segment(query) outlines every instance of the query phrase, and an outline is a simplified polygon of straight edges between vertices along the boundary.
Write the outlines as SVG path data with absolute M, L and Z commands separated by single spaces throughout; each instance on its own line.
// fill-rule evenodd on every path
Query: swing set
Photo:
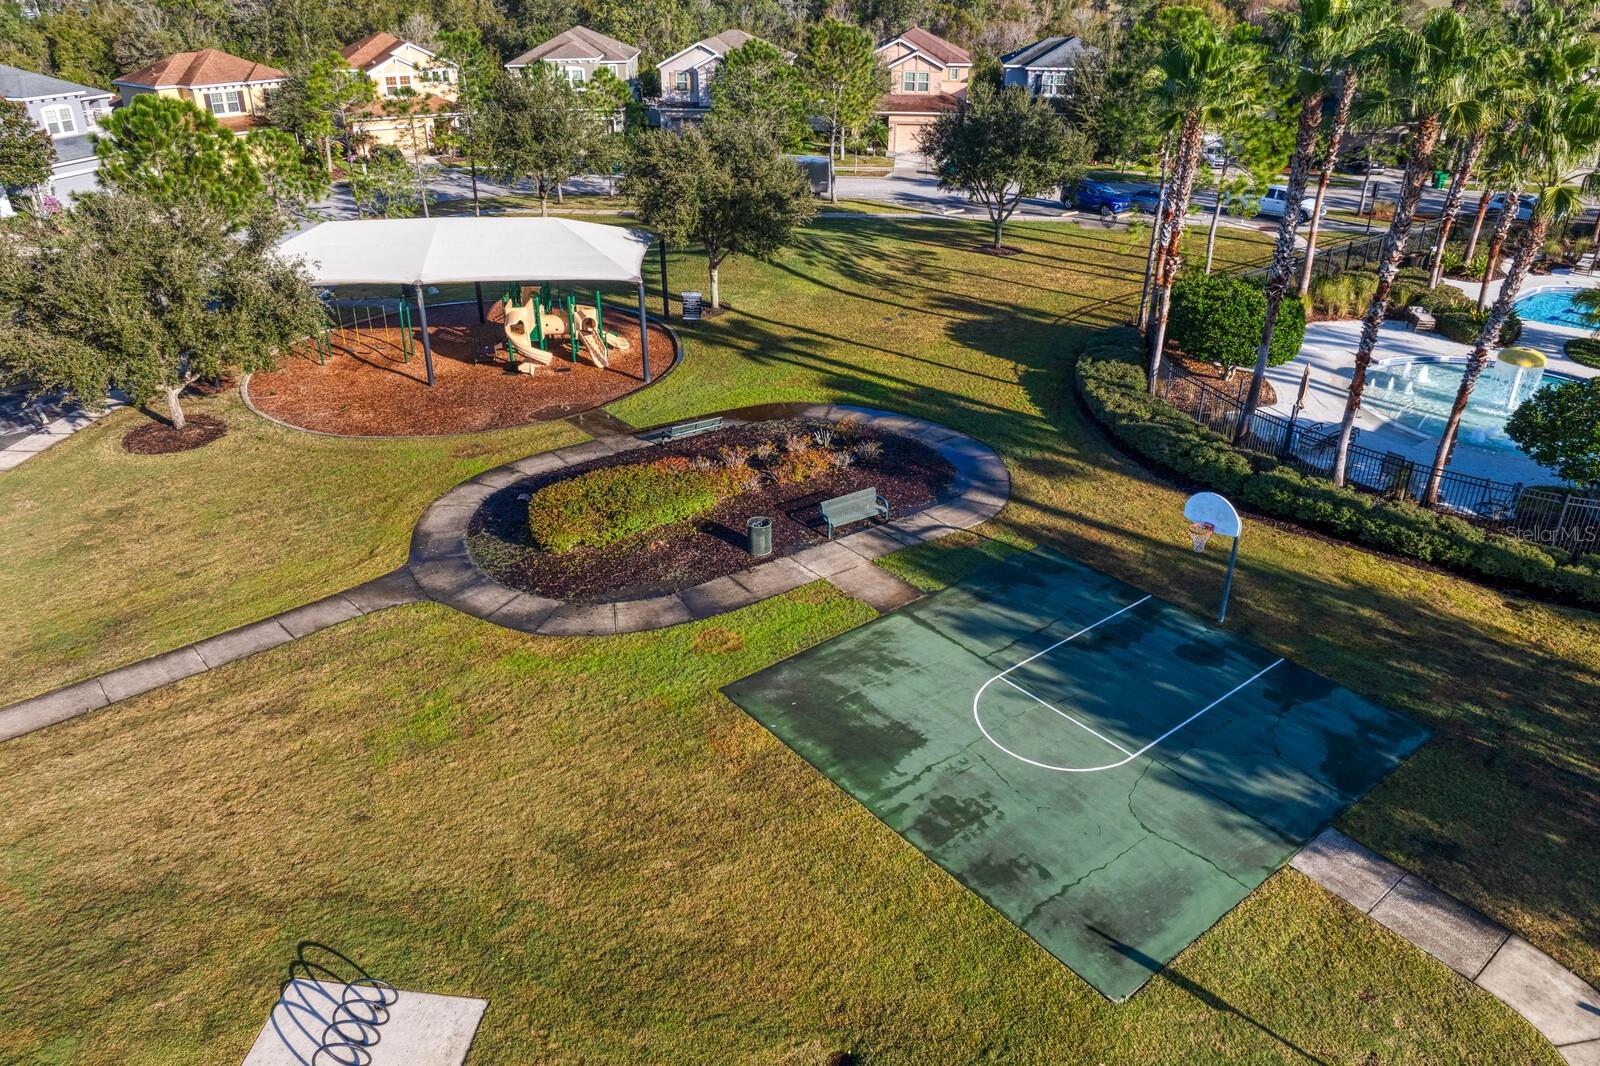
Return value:
M 316 340 L 319 364 L 325 366 L 330 355 L 343 354 L 358 358 L 363 355 L 389 359 L 397 350 L 403 363 L 409 364 L 415 349 L 410 306 L 406 300 L 394 301 L 394 312 L 389 301 L 337 301 L 324 297 L 323 304 L 325 318 Z M 400 339 L 397 345 L 391 338 L 390 329 L 398 329 Z

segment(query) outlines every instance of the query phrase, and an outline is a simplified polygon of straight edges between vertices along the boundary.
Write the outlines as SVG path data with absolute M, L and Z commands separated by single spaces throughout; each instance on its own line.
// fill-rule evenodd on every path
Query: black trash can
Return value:
M 766 557 L 772 553 L 772 520 L 768 517 L 759 516 L 750 518 L 747 523 L 748 547 L 751 554 L 756 557 Z

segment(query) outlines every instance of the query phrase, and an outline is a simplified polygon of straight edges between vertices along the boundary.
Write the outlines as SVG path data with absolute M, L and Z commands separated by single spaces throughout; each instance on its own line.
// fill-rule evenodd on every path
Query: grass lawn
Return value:
M 818 1061 L 837 1048 L 876 1062 L 1552 1062 L 1556 1055 L 1502 1006 L 1289 871 L 1278 874 L 1128 1004 L 1113 1008 L 739 713 L 715 688 L 866 620 L 871 611 L 820 586 L 664 634 L 563 642 L 525 637 L 428 605 L 375 615 L 0 748 L 10 798 L 0 816 L 0 1061 L 238 1062 L 266 1011 L 294 940 L 311 935 L 349 949 L 401 986 L 491 999 L 474 1061 Z M 637 425 L 760 401 L 835 399 L 891 408 L 958 427 L 1000 449 L 1014 474 L 1013 505 L 977 534 L 889 557 L 886 566 L 932 589 L 1013 548 L 1044 542 L 1201 613 L 1214 609 L 1222 561 L 1188 552 L 1176 489 L 1156 481 L 1085 423 L 1066 383 L 1075 346 L 1137 302 L 1147 233 L 1050 223 L 1008 225 L 1009 257 L 983 254 L 984 222 L 858 218 L 814 224 L 772 265 L 733 260 L 722 271 L 727 314 L 683 328 L 687 359 L 665 382 L 611 408 Z M 1600 977 L 1600 746 L 1586 722 L 1600 682 L 1600 620 L 1257 522 L 1247 543 L 1229 626 L 1434 728 L 1435 740 L 1343 820 L 1356 837 L 1477 905 L 1593 980 Z M 330 591 L 393 566 L 422 502 L 483 466 L 558 443 L 559 427 L 419 444 L 329 441 L 255 424 L 232 400 L 213 401 L 235 432 L 186 458 L 131 458 L 115 447 L 129 414 L 61 444 L 0 481 L 0 583 L 30 617 L 6 620 L 7 654 L 37 689 Z M 1271 237 L 1224 229 L 1217 249 L 1223 266 L 1260 261 Z M 676 253 L 669 289 L 704 288 L 703 260 Z
M 0 601 L 16 606 L 0 613 L 0 706 L 301 604 L 387 572 L 405 561 L 412 524 L 425 505 L 452 485 L 514 458 L 587 438 L 563 421 L 477 436 L 383 441 L 344 441 L 277 427 L 254 415 L 232 393 L 186 403 L 186 411 L 220 416 L 230 428 L 221 440 L 196 451 L 163 456 L 130 456 L 119 444 L 126 431 L 148 419 L 142 412 L 118 411 L 0 479 Z

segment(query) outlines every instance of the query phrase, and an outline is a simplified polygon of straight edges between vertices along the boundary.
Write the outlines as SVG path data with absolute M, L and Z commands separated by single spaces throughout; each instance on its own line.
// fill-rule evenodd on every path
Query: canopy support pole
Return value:
M 419 324 L 421 329 L 427 377 L 427 383 L 431 388 L 435 383 L 435 377 L 425 300 L 425 287 L 419 284 L 414 287 L 419 314 Z
M 648 384 L 651 380 L 649 353 L 648 319 L 646 305 L 646 288 L 642 278 L 638 284 L 638 307 L 641 336 L 640 340 L 641 346 L 642 366 L 644 383 Z
M 481 282 L 474 282 L 474 286 L 478 319 L 480 324 L 486 323 L 486 316 L 484 308 L 483 293 Z
M 670 312 L 667 267 L 667 248 L 664 236 L 658 241 L 659 255 L 659 269 L 660 273 L 663 307 L 663 312 L 662 316 L 664 321 L 670 321 Z

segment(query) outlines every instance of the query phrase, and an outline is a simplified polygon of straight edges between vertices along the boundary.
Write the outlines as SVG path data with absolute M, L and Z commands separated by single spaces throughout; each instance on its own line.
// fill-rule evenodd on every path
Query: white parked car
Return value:
M 1531 219 L 1536 199 L 1532 194 L 1521 194 L 1519 198 L 1516 221 L 1525 222 Z M 1508 193 L 1500 192 L 1491 197 L 1489 203 L 1489 213 L 1499 215 L 1505 208 Z
M 1270 218 L 1282 218 L 1287 204 L 1288 191 L 1286 186 L 1274 185 L 1269 187 L 1256 206 L 1256 213 L 1260 216 Z M 1303 196 L 1300 205 L 1300 217 L 1302 222 L 1310 220 L 1315 210 L 1316 204 L 1314 196 Z M 1225 211 L 1232 213 L 1243 213 L 1244 202 L 1240 197 L 1234 196 L 1225 205 Z

